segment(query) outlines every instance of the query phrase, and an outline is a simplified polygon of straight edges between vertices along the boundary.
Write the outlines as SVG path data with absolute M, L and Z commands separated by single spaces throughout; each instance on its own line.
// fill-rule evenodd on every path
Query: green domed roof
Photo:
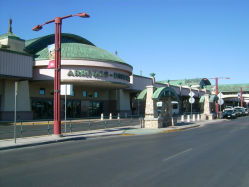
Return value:
M 73 34 L 64 33 L 62 34 L 61 51 L 61 58 L 65 60 L 71 59 L 74 60 L 80 59 L 98 61 L 111 62 L 115 62 L 125 64 L 130 66 L 131 65 L 127 64 L 121 59 L 117 56 L 107 51 L 97 47 L 92 43 L 84 38 L 81 37 Z M 54 42 L 54 34 L 50 35 L 48 35 L 43 37 L 37 38 L 30 40 L 26 41 L 26 46 L 25 50 L 35 56 L 35 60 L 48 60 L 49 55 L 47 46 L 53 44 Z

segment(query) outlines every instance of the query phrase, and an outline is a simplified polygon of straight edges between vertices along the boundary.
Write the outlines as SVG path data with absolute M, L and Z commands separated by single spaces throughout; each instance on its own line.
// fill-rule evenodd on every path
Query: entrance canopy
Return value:
M 139 93 L 137 97 L 138 100 L 142 100 L 146 99 L 147 91 L 147 89 L 145 89 Z
M 161 87 L 157 89 L 154 93 L 152 99 L 159 100 L 161 100 L 166 97 L 172 97 L 177 100 L 179 100 L 178 96 L 175 90 L 170 87 Z
M 159 100 L 161 100 L 165 97 L 172 97 L 176 100 L 180 99 L 179 98 L 176 92 L 173 88 L 169 87 L 159 87 L 161 88 L 156 88 L 153 94 L 152 99 Z M 142 100 L 146 99 L 147 91 L 147 89 L 145 89 L 139 93 L 137 97 L 138 100 Z
M 209 102 L 212 103 L 216 102 L 219 98 L 217 97 L 219 96 L 217 96 L 213 94 L 209 96 Z M 199 103 L 204 103 L 205 99 L 205 96 L 201 96 L 201 99 L 200 97 Z

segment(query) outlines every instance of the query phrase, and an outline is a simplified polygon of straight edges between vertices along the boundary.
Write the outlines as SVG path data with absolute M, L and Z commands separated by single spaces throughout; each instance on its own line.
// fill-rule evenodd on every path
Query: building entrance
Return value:
M 90 101 L 88 107 L 88 109 L 89 113 L 88 113 L 90 117 L 97 117 L 98 115 L 98 118 L 101 114 L 102 112 L 103 114 L 103 102 L 95 101 Z

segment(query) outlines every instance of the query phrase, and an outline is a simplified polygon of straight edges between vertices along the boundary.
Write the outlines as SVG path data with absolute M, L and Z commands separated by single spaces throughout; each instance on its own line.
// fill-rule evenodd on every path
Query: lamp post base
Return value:
M 64 136 L 61 134 L 52 134 L 52 137 L 55 138 L 62 138 Z

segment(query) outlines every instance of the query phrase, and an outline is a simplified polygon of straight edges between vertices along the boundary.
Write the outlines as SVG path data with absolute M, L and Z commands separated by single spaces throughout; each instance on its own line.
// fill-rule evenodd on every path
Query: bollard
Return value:
M 200 121 L 200 114 L 197 114 L 197 121 Z
M 23 130 L 22 121 L 21 122 L 21 131 L 20 129 L 21 137 L 22 137 Z
M 101 115 L 101 120 L 104 120 L 104 116 L 102 112 Z
M 184 123 L 184 115 L 181 115 L 181 122 Z
M 70 133 L 72 133 L 72 124 L 70 119 Z
M 50 133 L 50 127 L 49 122 L 47 128 L 48 136 Z
M 120 114 L 118 113 L 117 119 L 120 119 Z
M 190 120 L 190 115 L 187 115 L 187 121 L 189 124 Z
M 192 121 L 195 122 L 196 121 L 196 117 L 194 113 L 192 116 Z
M 174 124 L 174 118 L 173 117 L 171 118 L 172 126 L 176 126 Z
M 112 119 L 112 113 L 110 113 L 109 118 L 111 121 Z
M 91 123 L 89 118 L 88 127 L 89 125 L 89 131 L 91 128 Z

